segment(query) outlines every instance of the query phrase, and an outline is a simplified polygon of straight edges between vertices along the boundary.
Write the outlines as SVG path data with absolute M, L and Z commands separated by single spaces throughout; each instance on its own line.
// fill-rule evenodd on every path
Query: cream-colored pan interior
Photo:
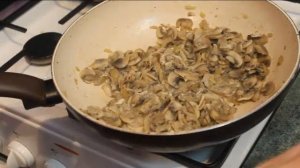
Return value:
M 83 115 L 80 110 L 85 108 L 90 105 L 104 106 L 109 99 L 102 91 L 100 87 L 85 84 L 80 79 L 78 69 L 82 69 L 92 63 L 95 59 L 107 57 L 103 49 L 108 48 L 112 50 L 125 50 L 139 48 L 145 49 L 149 46 L 155 44 L 155 30 L 148 28 L 151 26 L 163 23 L 174 24 L 178 18 L 187 17 L 188 12 L 185 8 L 186 5 L 192 5 L 197 8 L 192 11 L 197 15 L 190 17 L 195 22 L 194 26 L 198 24 L 202 18 L 199 15 L 200 12 L 204 13 L 207 20 L 211 26 L 222 26 L 227 27 L 247 35 L 255 32 L 266 33 L 272 33 L 272 37 L 267 44 L 267 48 L 272 58 L 272 62 L 268 79 L 274 82 L 277 90 L 282 89 L 294 73 L 296 65 L 298 64 L 298 39 L 296 30 L 290 19 L 277 7 L 271 3 L 266 1 L 184 1 L 110 1 L 99 5 L 72 25 L 65 33 L 56 49 L 53 61 L 53 76 L 56 86 L 66 102 Z M 236 119 L 254 111 L 262 106 L 268 100 L 262 98 L 259 102 L 253 103 L 248 103 L 239 107 L 238 111 L 235 115 Z M 277 66 L 277 62 L 280 55 L 284 57 L 282 65 Z

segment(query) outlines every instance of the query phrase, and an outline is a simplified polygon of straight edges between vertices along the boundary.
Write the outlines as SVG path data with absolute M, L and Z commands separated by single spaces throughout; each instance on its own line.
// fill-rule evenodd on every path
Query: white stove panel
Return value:
M 5 137 L 2 141 L 3 147 L 7 146 L 10 142 L 15 141 L 19 142 L 26 146 L 34 156 L 36 160 L 35 165 L 31 168 L 41 168 L 47 160 L 52 159 L 57 160 L 67 167 L 77 168 L 88 167 L 86 168 L 111 167 L 158 167 L 183 167 L 174 162 L 157 155 L 128 149 L 117 145 L 110 142 L 89 129 L 84 127 L 78 123 L 66 117 L 59 117 L 45 121 L 43 124 L 34 123 L 10 112 L 0 109 L 0 137 Z M 5 147 L 0 153 L 8 155 L 8 151 Z M 51 125 L 55 124 L 57 128 L 49 128 L 47 124 Z M 42 111 L 38 111 L 41 115 Z M 55 113 L 54 108 L 52 112 Z

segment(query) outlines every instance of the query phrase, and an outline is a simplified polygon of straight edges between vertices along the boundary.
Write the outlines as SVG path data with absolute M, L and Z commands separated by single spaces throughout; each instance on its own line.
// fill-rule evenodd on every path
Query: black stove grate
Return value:
M 81 0 L 82 2 L 75 8 L 71 11 L 65 16 L 60 20 L 59 19 L 58 23 L 63 25 L 64 24 L 77 14 L 79 12 L 87 6 L 90 5 L 94 6 L 104 1 L 105 0 Z
M 41 1 L 39 0 L 32 1 L 30 0 L 25 0 L 23 1 L 1 1 L 0 4 L 0 30 L 1 30 L 6 27 L 19 31 L 24 33 L 28 30 L 27 29 L 17 25 L 10 23 L 22 15 L 38 3 Z
M 285 0 L 288 1 L 296 3 L 300 3 L 299 0 Z

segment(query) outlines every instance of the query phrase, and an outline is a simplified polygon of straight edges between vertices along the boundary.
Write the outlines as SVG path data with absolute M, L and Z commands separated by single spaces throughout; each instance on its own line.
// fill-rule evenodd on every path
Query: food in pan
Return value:
M 268 41 L 267 35 L 261 34 L 251 34 L 244 38 L 242 34 L 224 27 L 210 27 L 204 19 L 198 26 L 194 26 L 193 20 L 186 18 L 181 18 L 176 21 L 176 26 L 163 24 L 152 28 L 156 29 L 157 45 L 149 46 L 147 50 L 137 49 L 111 52 L 107 59 L 98 59 L 80 72 L 82 80 L 88 84 L 93 84 L 101 87 L 106 94 L 113 99 L 103 108 L 91 106 L 83 111 L 100 122 L 113 126 L 132 131 L 150 134 L 169 133 L 192 130 L 217 124 L 230 120 L 240 104 L 259 100 L 261 96 L 271 95 L 275 89 L 274 83 L 265 81 L 269 71 L 271 60 L 265 45 Z

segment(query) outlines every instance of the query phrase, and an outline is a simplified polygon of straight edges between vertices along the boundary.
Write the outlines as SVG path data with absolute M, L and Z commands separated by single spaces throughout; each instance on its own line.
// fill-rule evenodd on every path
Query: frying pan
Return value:
M 39 106 L 46 106 L 55 104 L 63 100 L 72 115 L 79 120 L 79 123 L 85 123 L 91 128 L 96 129 L 99 133 L 115 142 L 126 146 L 154 152 L 180 152 L 194 149 L 227 141 L 240 135 L 254 126 L 261 121 L 269 114 L 280 105 L 290 86 L 296 77 L 299 70 L 299 41 L 298 32 L 294 24 L 284 11 L 272 2 L 266 1 L 109 1 L 98 5 L 76 21 L 68 28 L 60 40 L 56 48 L 52 62 L 53 80 L 45 81 L 26 75 L 10 73 L 0 73 L 0 96 L 19 98 L 23 100 L 24 107 L 28 109 Z M 91 105 L 103 106 L 110 100 L 101 90 L 99 86 L 88 85 L 81 81 L 77 68 L 82 69 L 90 64 L 96 59 L 108 57 L 104 52 L 105 47 L 114 50 L 124 50 L 139 48 L 145 49 L 149 46 L 155 44 L 155 32 L 148 27 L 162 23 L 169 24 L 174 24 L 178 18 L 187 17 L 186 5 L 192 5 L 197 8 L 193 11 L 196 15 L 191 18 L 196 26 L 201 21 L 200 12 L 205 13 L 206 19 L 212 27 L 217 26 L 228 27 L 233 30 L 240 32 L 245 36 L 256 32 L 261 33 L 269 33 L 273 35 L 266 46 L 272 59 L 269 75 L 266 80 L 275 82 L 276 92 L 268 98 L 262 98 L 256 102 L 251 102 L 240 105 L 232 120 L 212 126 L 184 132 L 180 132 L 170 135 L 163 134 L 153 135 L 131 132 L 100 123 L 85 114 L 82 110 Z M 276 65 L 281 55 L 283 60 L 281 66 Z

